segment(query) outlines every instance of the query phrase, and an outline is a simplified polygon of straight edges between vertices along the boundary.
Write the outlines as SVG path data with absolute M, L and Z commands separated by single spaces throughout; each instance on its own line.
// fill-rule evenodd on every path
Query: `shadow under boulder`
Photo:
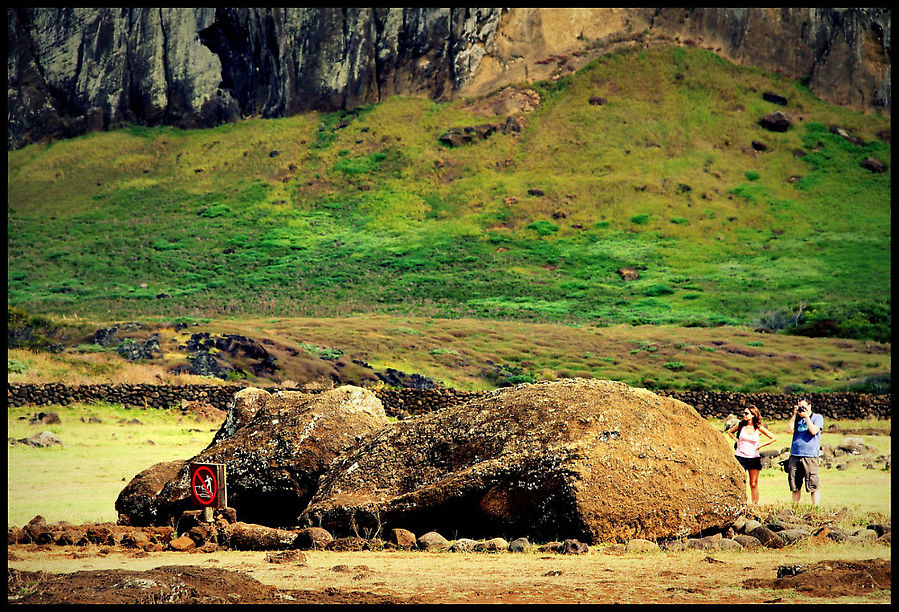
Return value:
M 745 507 L 745 477 L 726 440 L 686 403 L 615 382 L 579 379 L 524 385 L 493 391 L 458 407 L 452 407 L 392 424 L 340 457 L 321 479 L 319 489 L 297 521 L 302 525 L 320 526 L 337 535 L 403 528 L 416 532 L 436 531 L 480 538 L 505 534 L 541 540 L 572 538 L 590 543 L 679 537 L 729 525 Z

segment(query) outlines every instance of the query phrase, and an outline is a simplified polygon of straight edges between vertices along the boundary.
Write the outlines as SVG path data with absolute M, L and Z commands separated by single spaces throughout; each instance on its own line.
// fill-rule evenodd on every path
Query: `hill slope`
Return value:
M 200 131 L 139 127 L 26 148 L 8 153 L 8 303 L 35 312 L 116 318 L 198 316 L 339 316 L 355 312 L 600 324 L 761 325 L 776 329 L 799 322 L 815 333 L 888 341 L 890 304 L 890 172 L 874 173 L 859 164 L 871 156 L 890 166 L 889 119 L 826 105 L 797 83 L 753 69 L 733 66 L 711 53 L 687 46 L 617 53 L 592 63 L 575 75 L 526 90 L 506 90 L 492 97 L 447 104 L 398 97 L 352 113 L 248 121 Z M 522 131 L 496 132 L 456 148 L 438 140 L 450 128 L 506 121 L 501 109 L 519 100 L 534 101 L 537 107 L 517 115 Z M 793 121 L 786 133 L 763 130 L 758 120 L 779 109 Z M 788 99 L 785 107 L 764 100 L 770 90 Z M 639 277 L 625 280 L 627 268 Z

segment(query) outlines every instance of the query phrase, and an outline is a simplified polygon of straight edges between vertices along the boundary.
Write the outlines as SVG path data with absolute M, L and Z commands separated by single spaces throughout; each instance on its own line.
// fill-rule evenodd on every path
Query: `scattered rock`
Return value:
M 626 551 L 629 553 L 635 553 L 655 551 L 660 549 L 658 544 L 649 540 L 636 538 L 629 540 L 626 546 Z
M 786 545 L 790 545 L 809 537 L 811 535 L 809 531 L 804 529 L 784 529 L 776 533 L 778 534 Z
M 419 549 L 427 551 L 439 551 L 448 549 L 450 545 L 449 541 L 437 532 L 431 531 L 417 538 L 417 542 L 416 543 Z
M 509 549 L 509 542 L 502 538 L 498 537 L 479 542 L 473 550 L 477 552 L 507 552 Z
M 196 547 L 195 541 L 186 535 L 175 539 L 168 543 L 168 548 L 171 550 L 182 552 L 190 550 Z
M 622 280 L 627 281 L 631 281 L 639 279 L 639 274 L 636 269 L 630 268 L 620 268 L 615 272 L 621 276 Z
M 145 532 L 138 530 L 133 530 L 122 537 L 121 544 L 122 546 L 134 548 L 143 548 L 149 544 L 150 544 L 150 537 Z
M 862 540 L 873 541 L 879 537 L 876 531 L 871 529 L 863 528 L 865 529 L 860 529 L 851 535 Z
M 764 100 L 776 104 L 783 106 L 787 105 L 788 101 L 786 97 L 770 92 L 764 92 L 762 96 Z
M 18 443 L 40 448 L 54 446 L 63 446 L 63 442 L 53 433 L 49 431 L 43 431 L 27 438 L 17 439 Z
M 887 170 L 887 166 L 881 161 L 875 158 L 868 157 L 861 164 L 860 162 L 860 166 L 874 173 L 883 173 Z
M 411 531 L 399 528 L 394 528 L 389 531 L 387 541 L 398 548 L 407 549 L 415 547 L 417 542 L 415 534 Z
M 493 124 L 478 124 L 480 125 L 451 128 L 441 135 L 438 139 L 441 143 L 449 146 L 456 147 L 486 139 L 501 128 Z M 510 123 L 508 118 L 503 128 L 504 133 L 509 133 L 505 130 L 514 131 L 517 125 L 520 132 L 520 125 L 515 119 Z
M 830 133 L 835 134 L 840 136 L 852 144 L 856 146 L 860 147 L 865 145 L 864 141 L 854 136 L 848 132 L 845 128 L 836 125 L 832 125 L 829 129 Z
M 752 519 L 747 519 L 744 523 L 742 527 L 742 532 L 748 534 L 758 527 L 762 526 L 762 523 L 756 520 Z
M 518 552 L 527 552 L 533 547 L 527 538 L 516 538 L 508 544 L 508 550 L 513 553 Z
M 868 595 L 873 588 L 889 590 L 891 586 L 891 561 L 883 559 L 871 559 L 859 561 L 828 560 L 810 564 L 792 564 L 778 567 L 776 579 L 748 579 L 743 582 L 744 587 L 755 589 L 759 588 L 778 589 L 790 588 L 818 597 L 829 599 L 847 596 Z
M 865 444 L 861 438 L 850 436 L 848 436 L 843 438 L 834 451 L 837 456 L 844 453 L 855 455 L 863 455 L 869 453 L 876 453 L 876 449 Z
M 717 542 L 717 548 L 723 550 L 742 550 L 744 547 L 740 542 L 734 539 L 728 538 L 723 538 Z
M 46 413 L 40 412 L 31 416 L 28 423 L 33 424 L 41 423 L 46 425 L 55 424 L 61 424 L 61 420 L 58 413 L 54 411 Z
M 543 553 L 562 553 L 564 547 L 563 542 L 553 541 L 541 545 L 537 547 L 537 551 Z
M 784 541 L 773 531 L 764 525 L 760 525 L 747 533 L 749 535 L 757 539 L 764 547 L 776 549 L 784 547 Z
M 301 566 L 307 564 L 307 559 L 305 554 L 297 550 L 289 550 L 276 553 L 268 553 L 265 558 L 268 563 L 281 564 L 288 563 Z
M 791 120 L 779 110 L 774 112 L 759 119 L 759 124 L 761 127 L 770 131 L 779 132 L 786 132 L 791 125 Z
M 292 548 L 297 536 L 297 532 L 267 527 L 256 524 L 249 524 L 239 521 L 228 525 L 225 529 L 225 537 L 229 547 L 236 550 L 283 550 Z
M 589 551 L 589 545 L 576 539 L 565 539 L 562 544 L 562 554 L 587 554 Z
M 450 546 L 449 550 L 452 552 L 458 552 L 473 551 L 475 546 L 479 543 L 477 542 L 479 541 L 468 538 L 461 538 L 454 541 Z
M 717 547 L 718 540 L 710 537 L 704 537 L 700 538 L 688 538 L 685 543 L 685 548 L 690 549 L 710 550 L 718 548 Z
M 335 538 L 326 545 L 326 550 L 341 552 L 361 551 L 366 549 L 367 545 L 367 541 L 363 538 L 356 536 L 349 536 L 351 537 Z

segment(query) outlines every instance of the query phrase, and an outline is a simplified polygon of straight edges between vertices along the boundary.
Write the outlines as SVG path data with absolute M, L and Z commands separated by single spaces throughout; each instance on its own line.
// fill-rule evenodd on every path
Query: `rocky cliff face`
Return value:
M 310 110 L 350 109 L 394 95 L 425 96 L 440 99 L 483 94 L 511 83 L 555 77 L 573 71 L 602 54 L 626 45 L 689 44 L 707 48 L 733 61 L 805 79 L 823 99 L 860 109 L 890 111 L 890 13 L 888 9 L 759 9 L 711 8 L 685 9 L 311 8 L 8 8 L 8 149 L 130 123 L 207 127 L 249 116 L 278 117 Z

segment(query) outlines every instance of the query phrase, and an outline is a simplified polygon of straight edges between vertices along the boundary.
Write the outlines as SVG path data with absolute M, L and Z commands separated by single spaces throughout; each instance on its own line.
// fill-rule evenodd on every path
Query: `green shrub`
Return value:
M 25 310 L 8 306 L 8 348 L 22 348 L 52 352 L 60 352 L 63 347 L 59 338 L 65 334 L 54 322 L 47 318 L 39 315 L 29 315 Z
M 559 226 L 550 222 L 543 220 L 533 222 L 526 226 L 529 229 L 536 231 L 541 236 L 551 235 L 559 230 Z
M 8 359 L 8 373 L 12 373 L 19 374 L 24 373 L 29 370 L 29 366 L 25 363 L 16 359 Z
M 662 364 L 664 368 L 674 371 L 678 371 L 684 369 L 685 365 L 684 363 L 677 361 L 669 361 L 671 362 L 666 362 Z
M 228 215 L 232 211 L 229 207 L 223 204 L 217 204 L 200 210 L 199 215 L 206 218 L 214 218 Z
M 458 352 L 452 349 L 434 348 L 429 351 L 429 355 L 441 355 L 443 354 L 458 355 Z
M 746 171 L 745 176 L 749 181 L 754 181 L 759 180 L 760 176 L 759 172 L 752 170 L 748 170 L 750 171 Z
M 644 295 L 652 297 L 657 297 L 663 295 L 669 295 L 674 293 L 674 290 L 668 286 L 663 284 L 656 284 L 648 288 L 644 291 Z
M 342 351 L 338 349 L 313 345 L 305 342 L 300 344 L 300 347 L 305 351 L 326 360 L 334 360 L 338 359 L 343 355 Z
M 641 225 L 645 225 L 649 220 L 649 214 L 643 213 L 631 217 L 630 222 L 636 224 Z
M 176 250 L 181 248 L 180 244 L 176 242 L 170 242 L 163 238 L 160 238 L 152 242 L 151 246 L 154 250 L 159 251 L 163 251 Z
M 891 306 L 888 300 L 882 301 L 869 301 L 853 304 L 829 304 L 809 309 L 797 324 L 787 327 L 789 334 L 812 337 L 829 337 L 852 338 L 886 343 L 891 342 Z
M 891 373 L 882 373 L 865 377 L 863 380 L 851 383 L 845 387 L 845 390 L 856 393 L 861 393 L 885 395 L 891 394 Z

